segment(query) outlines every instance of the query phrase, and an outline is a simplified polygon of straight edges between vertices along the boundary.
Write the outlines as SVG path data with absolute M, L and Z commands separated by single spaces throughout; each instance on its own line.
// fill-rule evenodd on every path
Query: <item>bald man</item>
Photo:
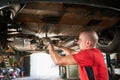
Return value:
M 74 50 L 61 46 L 60 49 L 64 51 L 64 52 L 69 55 L 63 56 L 59 55 L 54 48 L 55 47 L 51 44 L 48 45 L 48 48 L 51 56 L 53 60 L 56 65 L 72 65 L 77 64 L 79 67 L 80 76 L 80 80 L 108 80 L 108 74 L 107 67 L 104 61 L 104 58 L 101 51 L 100 50 L 96 48 L 96 45 L 98 41 L 98 36 L 96 32 L 91 30 L 85 30 L 81 32 L 80 33 L 79 38 L 78 42 L 77 42 L 80 48 L 80 51 L 76 53 Z

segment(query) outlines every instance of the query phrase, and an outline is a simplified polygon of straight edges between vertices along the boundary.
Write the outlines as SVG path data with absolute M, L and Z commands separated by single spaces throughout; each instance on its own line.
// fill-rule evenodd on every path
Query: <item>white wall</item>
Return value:
M 31 65 L 30 72 L 30 76 L 33 78 L 45 79 L 50 80 L 57 80 L 57 79 L 59 76 L 59 67 L 54 64 L 52 60 L 50 55 L 42 52 L 38 53 L 33 53 L 30 57 L 30 67 Z

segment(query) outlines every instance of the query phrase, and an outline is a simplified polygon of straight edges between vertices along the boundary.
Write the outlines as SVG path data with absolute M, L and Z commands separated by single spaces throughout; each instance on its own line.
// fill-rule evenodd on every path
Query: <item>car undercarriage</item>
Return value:
M 65 45 L 70 47 L 72 48 L 76 48 L 77 44 L 75 42 L 77 39 L 80 30 L 88 28 L 95 30 L 99 35 L 99 42 L 98 47 L 103 51 L 109 53 L 115 52 L 119 52 L 119 33 L 119 25 L 120 27 L 119 20 L 120 13 L 119 11 L 119 7 L 116 2 L 116 5 L 112 5 L 109 0 L 107 3 L 107 1 L 102 4 L 104 2 L 98 0 L 92 2 L 88 1 L 73 1 L 73 0 L 66 2 L 68 1 L 38 1 L 22 1 L 15 4 L 18 1 L 12 1 L 12 0 L 8 2 L 8 5 L 1 6 L 0 12 L 0 16 L 1 22 L 0 20 L 1 28 L 0 26 L 1 41 L 0 39 L 1 45 L 1 49 L 2 51 L 6 50 L 10 46 L 15 49 L 18 50 L 24 51 L 29 50 L 44 50 L 44 44 L 43 44 L 45 39 L 49 38 L 55 42 L 60 41 Z M 109 4 L 110 5 L 106 5 L 104 4 Z M 27 44 L 28 46 L 25 45 Z
M 48 44 L 48 42 L 50 42 L 55 45 L 58 45 L 59 43 L 64 46 L 68 47 L 72 49 L 78 50 L 79 48 L 76 42 L 77 42 L 80 31 L 84 29 L 91 29 L 96 31 L 99 37 L 99 41 L 97 45 L 98 48 L 103 52 L 109 54 L 116 53 L 120 54 L 120 5 L 120 1 L 118 0 L 66 0 L 1 0 L 0 3 L 0 53 L 3 55 L 16 55 L 20 54 L 23 55 L 27 55 L 32 53 L 44 51 L 48 52 L 48 50 L 46 44 Z M 61 51 L 56 47 L 55 49 L 59 51 Z

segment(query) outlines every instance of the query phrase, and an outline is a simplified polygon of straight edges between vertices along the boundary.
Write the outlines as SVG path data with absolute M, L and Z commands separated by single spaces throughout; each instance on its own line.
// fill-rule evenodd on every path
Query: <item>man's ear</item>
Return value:
M 87 42 L 85 42 L 87 46 L 91 46 L 92 44 L 92 42 L 88 40 L 85 41 Z

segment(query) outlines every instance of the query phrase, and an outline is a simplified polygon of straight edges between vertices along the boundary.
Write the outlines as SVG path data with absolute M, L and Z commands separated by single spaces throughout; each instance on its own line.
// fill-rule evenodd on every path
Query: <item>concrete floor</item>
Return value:
M 20 77 L 22 78 L 11 79 L 14 80 L 81 80 L 79 79 L 59 79 L 61 78 L 57 79 L 50 78 L 48 79 L 37 79 L 29 77 Z
M 45 79 L 37 78 L 27 77 L 23 77 L 19 78 L 11 79 L 13 80 L 60 80 L 58 79 L 53 78 Z

